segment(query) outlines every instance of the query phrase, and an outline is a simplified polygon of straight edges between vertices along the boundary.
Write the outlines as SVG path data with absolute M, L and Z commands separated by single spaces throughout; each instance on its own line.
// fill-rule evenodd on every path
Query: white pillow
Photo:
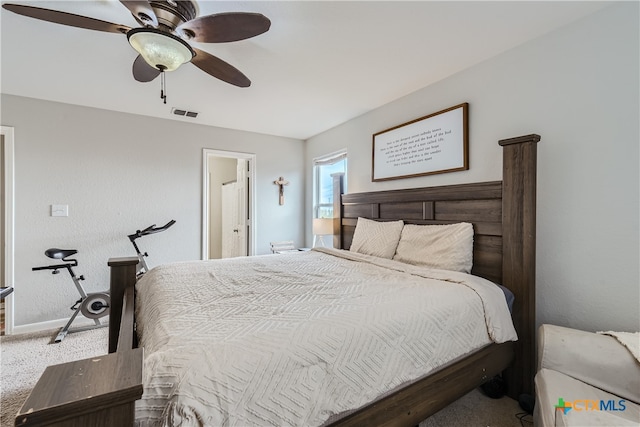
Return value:
M 404 224 L 402 220 L 394 221 L 375 221 L 359 217 L 356 226 L 351 246 L 350 251 L 379 257 L 389 259 L 393 259 Z
M 423 265 L 433 268 L 470 273 L 473 265 L 473 226 L 469 222 L 445 225 L 418 225 L 408 224 L 404 225 L 394 258 L 394 260 L 416 265 Z

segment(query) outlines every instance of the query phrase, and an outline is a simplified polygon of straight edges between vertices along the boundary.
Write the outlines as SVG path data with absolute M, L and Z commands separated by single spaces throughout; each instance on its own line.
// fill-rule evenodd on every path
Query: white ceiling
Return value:
M 239 88 L 217 80 L 188 63 L 166 76 L 168 100 L 165 106 L 160 99 L 160 79 L 147 83 L 139 83 L 132 78 L 131 67 L 137 54 L 127 43 L 126 36 L 63 26 L 20 16 L 2 9 L 0 13 L 1 33 L 0 89 L 3 93 L 202 124 L 302 139 L 310 137 L 603 8 L 609 2 L 507 1 L 490 2 L 476 1 L 414 1 L 410 2 L 378 1 L 198 1 L 199 16 L 228 11 L 262 13 L 271 20 L 271 29 L 266 33 L 247 40 L 223 44 L 192 44 L 234 65 L 252 81 L 250 88 Z M 117 1 L 6 1 L 69 12 L 133 27 L 139 26 L 126 8 Z M 170 114 L 172 106 L 200 113 L 195 120 Z

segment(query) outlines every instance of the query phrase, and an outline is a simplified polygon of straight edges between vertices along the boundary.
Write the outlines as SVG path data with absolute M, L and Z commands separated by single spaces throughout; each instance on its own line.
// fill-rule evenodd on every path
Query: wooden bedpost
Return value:
M 344 173 L 336 173 L 331 175 L 333 179 L 333 248 L 343 249 L 342 232 L 343 205 L 341 201 L 341 196 L 344 192 Z
M 111 301 L 110 305 L 109 326 L 109 353 L 114 353 L 118 348 L 118 342 L 122 320 L 123 304 L 125 297 L 125 292 L 128 288 L 133 289 L 136 282 L 136 267 L 139 261 L 137 257 L 124 257 L 120 258 L 110 258 L 107 265 L 111 267 L 110 280 L 110 297 Z M 129 349 L 131 349 L 130 344 L 127 344 Z M 129 306 L 133 307 L 133 303 Z
M 523 393 L 533 395 L 533 380 L 535 373 L 535 301 L 536 297 L 535 276 L 536 241 L 536 193 L 537 143 L 540 139 L 539 135 L 534 134 L 520 137 L 498 141 L 503 148 L 503 195 L 502 212 L 503 234 L 503 284 L 514 293 L 513 322 L 519 337 L 515 347 L 515 362 L 507 371 L 508 392 L 511 397 L 518 398 L 518 394 Z

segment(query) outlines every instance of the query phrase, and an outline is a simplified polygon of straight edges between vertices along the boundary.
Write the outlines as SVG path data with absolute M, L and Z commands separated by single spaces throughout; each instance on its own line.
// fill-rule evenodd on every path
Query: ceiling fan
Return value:
M 239 87 L 248 87 L 252 83 L 242 72 L 221 59 L 189 45 L 188 40 L 207 43 L 218 43 L 244 40 L 261 34 L 269 30 L 271 21 L 262 14 L 245 12 L 226 12 L 197 17 L 197 7 L 195 1 L 185 0 L 142 0 L 130 1 L 120 0 L 142 27 L 135 28 L 70 13 L 30 6 L 14 4 L 3 4 L 4 9 L 25 16 L 59 24 L 91 30 L 125 34 L 130 44 L 139 54 L 135 60 L 132 69 L 134 78 L 141 82 L 148 82 L 167 71 L 173 71 L 184 63 L 190 62 L 206 73 L 223 81 Z M 166 104 L 166 95 L 162 86 L 161 96 Z

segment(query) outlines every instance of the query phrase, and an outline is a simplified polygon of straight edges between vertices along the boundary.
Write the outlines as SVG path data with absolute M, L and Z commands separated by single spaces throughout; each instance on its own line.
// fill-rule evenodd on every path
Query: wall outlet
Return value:
M 51 211 L 50 215 L 53 217 L 66 217 L 69 215 L 68 210 L 68 205 L 51 205 Z

